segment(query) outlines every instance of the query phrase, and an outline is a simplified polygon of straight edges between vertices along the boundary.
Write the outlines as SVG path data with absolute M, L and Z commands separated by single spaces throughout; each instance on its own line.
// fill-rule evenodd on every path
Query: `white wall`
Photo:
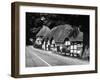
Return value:
M 11 66 L 11 2 L 16 1 L 28 1 L 32 2 L 47 3 L 63 4 L 68 4 L 81 5 L 94 6 L 98 6 L 99 10 L 100 8 L 100 0 L 0 0 L 0 80 L 16 80 L 18 79 L 16 79 L 11 77 L 10 74 L 11 74 L 10 72 L 11 68 L 10 70 Z M 17 80 L 21 80 L 100 80 L 100 68 L 99 69 L 99 73 L 95 74 L 88 74 L 72 75 L 57 76 L 49 77 L 41 77 L 35 78 L 37 77 L 33 78 L 23 78 Z M 100 67 L 100 63 L 99 64 L 100 58 L 100 53 L 98 56 L 99 60 L 98 61 L 98 67 Z M 97 26 L 100 26 L 100 22 L 99 24 L 100 19 L 100 15 L 98 15 L 99 20 L 98 21 L 99 25 Z M 99 31 L 100 29 L 98 29 L 98 33 Z M 99 13 L 97 14 L 100 14 L 100 10 Z M 97 41 L 100 41 L 100 37 L 99 40 Z

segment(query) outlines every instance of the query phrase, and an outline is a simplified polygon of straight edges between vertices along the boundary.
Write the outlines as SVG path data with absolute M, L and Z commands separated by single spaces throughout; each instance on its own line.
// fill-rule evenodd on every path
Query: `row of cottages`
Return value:
M 83 33 L 81 31 L 80 32 L 78 28 L 76 29 L 78 32 L 77 34 L 75 30 L 74 32 L 75 28 L 74 30 L 68 25 L 64 25 L 66 26 L 62 26 L 58 27 L 60 26 L 53 28 L 51 31 L 47 28 L 49 27 L 43 26 L 43 27 L 37 35 L 36 41 L 36 45 L 37 43 L 39 47 L 40 48 L 47 51 L 53 51 L 66 55 L 77 56 L 75 55 L 80 56 L 82 55 L 83 47 Z M 46 37 L 43 36 L 46 35 L 50 35 Z M 71 31 L 71 33 L 73 34 L 69 35 Z
M 52 51 L 60 53 L 64 55 L 78 56 L 81 56 L 83 48 L 83 42 L 81 41 L 72 41 L 67 38 L 65 38 L 64 42 L 54 42 L 56 41 L 52 38 L 51 40 L 43 40 L 41 45 L 41 49 L 48 51 Z

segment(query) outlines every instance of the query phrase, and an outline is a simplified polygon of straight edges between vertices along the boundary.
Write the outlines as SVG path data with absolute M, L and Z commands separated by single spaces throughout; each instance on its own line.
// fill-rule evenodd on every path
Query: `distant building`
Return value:
M 42 48 L 42 37 L 39 36 L 38 38 L 37 36 L 35 42 L 33 46 L 37 48 Z

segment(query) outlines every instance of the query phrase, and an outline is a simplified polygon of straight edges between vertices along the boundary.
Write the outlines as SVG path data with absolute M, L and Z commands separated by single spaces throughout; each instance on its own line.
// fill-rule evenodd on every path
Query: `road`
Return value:
M 27 46 L 25 50 L 26 52 L 25 53 L 26 57 L 25 61 L 26 59 L 26 67 L 35 67 L 50 66 L 57 66 L 72 65 L 76 65 L 89 64 L 89 62 L 85 60 L 83 60 L 76 58 L 66 56 L 62 56 L 54 53 L 50 51 L 46 51 L 34 48 L 33 46 Z

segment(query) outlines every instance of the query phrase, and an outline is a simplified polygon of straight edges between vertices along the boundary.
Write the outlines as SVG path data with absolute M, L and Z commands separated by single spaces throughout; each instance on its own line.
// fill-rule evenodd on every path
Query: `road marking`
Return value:
M 34 53 L 33 55 L 34 55 L 42 61 L 49 66 L 52 66 L 40 57 Z
M 35 54 L 32 55 L 34 55 L 45 63 L 49 66 L 52 66 L 44 60 L 42 58 Z

